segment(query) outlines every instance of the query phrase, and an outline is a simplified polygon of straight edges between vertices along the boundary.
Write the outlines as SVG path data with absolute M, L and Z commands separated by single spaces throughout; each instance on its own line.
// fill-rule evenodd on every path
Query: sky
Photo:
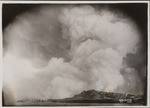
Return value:
M 3 76 L 3 83 L 4 99 L 7 104 L 15 104 L 17 100 L 28 98 L 39 98 L 43 99 L 52 98 L 64 98 L 73 96 L 85 90 L 89 90 L 93 89 L 106 92 L 129 93 L 136 95 L 145 95 L 146 91 L 147 77 L 147 23 L 146 4 L 121 4 L 77 5 L 16 5 L 8 4 L 3 6 Z M 11 101 L 10 96 L 14 98 Z

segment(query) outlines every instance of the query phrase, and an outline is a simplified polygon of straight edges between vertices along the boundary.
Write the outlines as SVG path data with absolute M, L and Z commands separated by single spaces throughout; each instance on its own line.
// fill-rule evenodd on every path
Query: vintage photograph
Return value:
M 148 91 L 148 42 L 148 3 L 71 3 L 11 3 L 2 3 L 2 34 L 3 56 L 3 66 L 2 97 L 2 106 L 147 106 Z

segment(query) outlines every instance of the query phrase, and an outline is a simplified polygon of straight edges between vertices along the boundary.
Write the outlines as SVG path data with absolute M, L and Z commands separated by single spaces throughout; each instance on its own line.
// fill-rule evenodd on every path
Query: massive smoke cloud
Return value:
M 4 49 L 4 57 L 3 61 L 4 69 L 4 73 L 3 86 L 4 92 L 13 94 L 14 100 L 17 100 L 27 98 L 63 98 L 72 96 L 83 91 L 92 89 L 109 92 L 118 92 L 138 94 L 144 94 L 143 89 L 142 80 L 138 73 L 138 69 L 134 67 L 134 63 L 129 62 L 130 58 L 129 55 L 136 55 L 139 51 L 140 34 L 136 25 L 136 24 L 127 17 L 119 13 L 104 8 L 98 9 L 93 6 L 87 5 L 78 5 L 80 6 L 67 5 L 61 6 L 53 5 L 51 6 L 44 6 L 18 16 L 14 22 L 5 29 L 4 36 L 4 40 L 5 44 Z M 139 60 L 140 63 L 143 60 Z

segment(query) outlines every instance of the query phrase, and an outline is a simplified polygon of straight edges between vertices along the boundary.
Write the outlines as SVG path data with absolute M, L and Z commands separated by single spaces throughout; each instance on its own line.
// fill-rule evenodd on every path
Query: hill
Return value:
M 75 95 L 72 97 L 61 99 L 48 99 L 44 100 L 40 99 L 32 99 L 20 100 L 17 102 L 28 102 L 26 101 L 30 102 L 28 101 L 37 102 L 44 102 L 59 103 L 141 103 L 139 104 L 143 103 L 142 95 L 137 95 L 127 94 L 117 93 L 109 92 L 105 92 L 94 90 L 87 90 L 89 91 L 84 91 L 76 95 Z

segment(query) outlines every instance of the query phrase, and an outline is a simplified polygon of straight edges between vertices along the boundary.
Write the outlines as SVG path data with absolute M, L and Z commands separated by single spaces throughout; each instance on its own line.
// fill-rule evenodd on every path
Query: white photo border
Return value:
M 0 39 L 0 93 L 1 91 L 0 95 L 1 99 L 0 97 L 0 107 L 3 108 L 3 107 L 8 108 L 10 107 L 8 106 L 6 107 L 6 106 L 2 106 L 2 86 L 3 76 L 2 78 L 3 74 L 3 44 L 2 40 L 3 42 L 2 29 L 2 5 L 5 4 L 25 4 L 23 3 L 28 4 L 67 4 L 65 3 L 70 4 L 77 4 L 75 3 L 82 4 L 96 4 L 101 3 L 101 4 L 105 3 L 109 3 L 113 4 L 118 3 L 147 3 L 148 5 L 148 9 L 147 13 L 148 19 L 147 17 L 148 21 L 147 28 L 148 35 L 147 39 L 148 38 L 147 52 L 148 58 L 147 56 L 148 61 L 147 66 L 147 106 L 68 106 L 66 107 L 81 108 L 79 107 L 84 108 L 90 107 L 93 108 L 108 108 L 115 107 L 119 108 L 126 107 L 124 108 L 128 107 L 131 108 L 129 107 L 138 108 L 142 108 L 140 107 L 148 108 L 148 107 L 150 108 L 150 70 L 149 72 L 150 68 L 150 64 L 149 66 L 150 60 L 150 36 L 149 38 L 150 34 L 150 26 L 149 22 L 150 18 L 150 1 L 144 1 L 140 0 L 142 1 L 0 1 L 0 17 L 1 15 L 0 22 L 0 36 L 1 34 Z M 40 107 L 42 106 L 26 106 L 29 108 L 36 108 L 36 107 L 40 108 L 44 108 L 46 106 Z M 15 108 L 21 108 L 21 106 L 9 106 Z M 61 106 L 61 108 L 65 108 L 65 106 Z M 55 108 L 57 107 L 52 107 Z M 60 107 L 59 105 L 58 107 Z

